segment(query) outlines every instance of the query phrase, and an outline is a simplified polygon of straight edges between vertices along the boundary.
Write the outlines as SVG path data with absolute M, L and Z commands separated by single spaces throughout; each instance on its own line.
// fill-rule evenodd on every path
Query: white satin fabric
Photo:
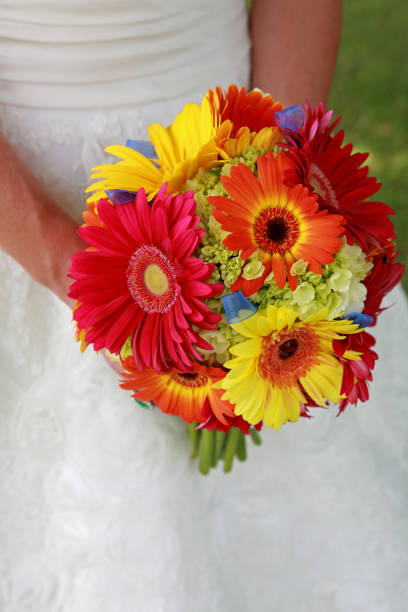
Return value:
M 117 387 L 117 378 L 101 357 L 89 349 L 82 355 L 73 339 L 69 310 L 4 254 L 0 254 L 0 610 L 6 612 L 251 612 L 405 612 L 408 595 L 407 471 L 408 466 L 407 361 L 408 307 L 401 288 L 394 291 L 387 301 L 395 305 L 382 316 L 376 332 L 380 356 L 371 390 L 372 399 L 336 418 L 336 409 L 316 411 L 314 419 L 263 432 L 263 446 L 249 448 L 249 459 L 225 476 L 220 469 L 203 478 L 190 460 L 185 426 L 179 419 L 137 407 L 127 392 Z M 153 121 L 168 123 L 187 98 L 168 100 L 164 90 L 160 102 L 125 108 L 119 94 L 116 108 L 77 110 L 34 109 L 13 105 L 0 106 L 0 127 L 58 202 L 79 220 L 90 167 L 102 160 L 103 146 L 146 136 L 146 125 Z M 248 60 L 244 66 L 231 65 L 229 81 L 239 81 L 241 69 L 248 73 Z M 213 85 L 219 82 L 218 57 L 213 56 Z M 116 23 L 123 2 L 103 21 Z M 185 68 L 184 80 L 194 79 L 192 64 Z M 206 86 L 193 94 L 198 101 Z M 217 38 L 222 42 L 224 30 L 217 30 Z M 25 95 L 22 84 L 18 104 Z M 158 40 L 151 38 L 152 53 Z
M 163 91 L 168 99 L 193 97 L 196 92 L 212 87 L 214 83 L 226 85 L 230 82 L 231 69 L 239 82 L 245 82 L 247 76 L 249 43 L 248 39 L 245 2 L 240 0 L 106 0 L 3 0 L 0 4 L 0 55 L 2 59 L 0 82 L 0 102 L 43 108 L 86 108 L 134 105 L 163 101 Z

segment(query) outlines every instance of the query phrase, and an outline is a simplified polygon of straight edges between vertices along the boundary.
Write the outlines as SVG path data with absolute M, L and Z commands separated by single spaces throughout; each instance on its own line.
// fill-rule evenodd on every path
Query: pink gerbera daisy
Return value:
M 214 329 L 221 316 L 210 311 L 204 301 L 219 293 L 224 286 L 205 282 L 213 272 L 213 266 L 192 255 L 203 236 L 204 230 L 196 228 L 200 218 L 194 214 L 196 207 L 192 192 L 177 196 L 165 195 L 165 185 L 150 206 L 143 189 L 139 190 L 134 201 L 123 205 L 113 205 L 107 200 L 101 200 L 97 205 L 97 213 L 104 226 L 86 225 L 78 230 L 79 234 L 92 248 L 74 255 L 69 275 L 75 280 L 68 295 L 80 303 L 73 313 L 80 329 L 86 329 L 86 344 L 93 343 L 96 350 L 106 348 L 117 355 L 126 341 L 132 335 L 132 350 L 136 365 L 140 369 L 151 367 L 158 371 L 174 366 L 182 370 L 191 366 L 192 359 L 202 360 L 195 347 L 211 350 L 211 346 L 201 338 L 195 328 Z
M 343 146 L 344 133 L 341 129 L 334 137 L 332 133 L 340 121 L 340 117 L 331 123 L 333 112 L 326 110 L 322 102 L 313 111 L 306 105 L 307 115 L 304 128 L 299 132 L 287 132 L 287 153 L 294 162 L 294 168 L 287 171 L 285 177 L 285 184 L 292 186 L 301 184 L 307 187 L 311 193 L 317 193 L 319 208 L 340 214 L 346 219 L 345 234 L 350 245 L 356 242 L 364 251 L 371 245 L 377 246 L 384 245 L 390 237 L 395 237 L 393 226 L 387 215 L 394 214 L 393 209 L 384 203 L 366 200 L 377 192 L 381 186 L 374 177 L 367 177 L 368 166 L 362 166 L 369 154 L 358 153 L 352 154 L 352 144 Z

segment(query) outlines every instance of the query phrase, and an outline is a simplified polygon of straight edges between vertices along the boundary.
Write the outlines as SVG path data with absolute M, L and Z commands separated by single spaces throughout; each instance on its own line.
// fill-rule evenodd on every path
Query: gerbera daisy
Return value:
M 338 403 L 341 399 L 341 386 L 343 371 L 341 364 L 334 354 L 332 343 L 333 339 L 341 339 L 347 334 L 357 332 L 358 326 L 347 320 L 327 321 L 327 308 L 303 321 L 298 320 L 298 313 L 286 307 L 269 306 L 266 310 L 258 312 L 243 322 L 232 325 L 236 330 L 249 339 L 230 348 L 230 352 L 237 356 L 223 365 L 231 371 L 215 386 L 227 390 L 223 397 L 235 405 L 235 414 L 242 415 L 250 424 L 255 424 L 263 419 L 265 424 L 277 429 L 287 421 L 296 421 L 307 404 L 309 396 L 317 405 L 325 405 L 326 400 Z
M 276 127 L 275 112 L 282 110 L 283 106 L 280 102 L 276 102 L 271 96 L 257 89 L 247 92 L 245 87 L 238 88 L 234 83 L 228 87 L 227 91 L 224 92 L 221 87 L 217 87 L 213 90 L 208 90 L 207 95 L 213 115 L 213 121 L 216 126 L 220 125 L 227 120 L 231 121 L 232 125 L 231 136 L 235 136 L 237 131 L 243 126 L 247 126 L 251 132 L 258 132 L 265 127 Z
M 311 192 L 317 194 L 320 208 L 343 215 L 346 221 L 345 232 L 348 241 L 351 245 L 355 241 L 365 251 L 369 245 L 381 246 L 391 237 L 395 236 L 388 214 L 394 214 L 393 209 L 384 203 L 366 200 L 378 191 L 381 186 L 374 177 L 368 177 L 368 166 L 362 166 L 369 154 L 358 153 L 352 154 L 352 144 L 342 146 L 345 132 L 339 131 L 334 137 L 332 133 L 340 121 L 340 117 L 331 123 L 333 112 L 326 110 L 322 102 L 312 112 L 310 106 L 306 105 L 307 117 L 303 130 L 294 132 L 285 132 L 287 140 L 287 153 L 294 162 L 294 166 L 286 172 L 285 183 L 291 186 L 299 184 L 306 186 Z
M 275 113 L 283 108 L 282 104 L 276 101 L 269 95 L 257 90 L 247 92 L 244 86 L 239 90 L 234 83 L 225 92 L 219 87 L 207 91 L 207 97 L 210 103 L 212 112 L 214 125 L 217 129 L 215 140 L 217 145 L 221 150 L 221 155 L 228 158 L 240 155 L 245 147 L 250 146 L 261 148 L 266 152 L 272 149 L 281 136 L 274 117 Z
M 143 189 L 139 190 L 134 202 L 116 206 L 103 199 L 97 205 L 98 217 L 105 227 L 86 225 L 78 230 L 80 235 L 92 248 L 73 255 L 70 276 L 76 281 L 71 285 L 69 296 L 80 302 L 73 315 L 80 328 L 87 330 L 85 339 L 87 344 L 93 343 L 96 350 L 106 347 L 111 353 L 118 354 L 128 337 L 133 334 L 132 345 L 133 354 L 138 368 L 151 367 L 157 370 L 166 369 L 173 363 L 182 370 L 191 365 L 191 359 L 202 360 L 194 346 L 212 350 L 193 328 L 215 329 L 221 315 L 210 312 L 203 300 L 211 298 L 222 290 L 223 285 L 206 283 L 213 270 L 213 266 L 192 255 L 203 235 L 204 229 L 196 229 L 200 218 L 195 215 L 195 204 L 192 192 L 176 196 L 165 196 L 165 185 L 150 207 Z
M 372 349 L 376 342 L 374 337 L 365 331 L 356 334 L 348 336 L 342 340 L 333 340 L 333 348 L 336 354 L 342 362 L 343 370 L 343 375 L 341 389 L 341 393 L 344 397 L 341 402 L 339 408 L 339 414 L 345 410 L 346 406 L 350 403 L 355 405 L 358 400 L 364 402 L 368 400 L 369 396 L 367 381 L 372 381 L 372 371 L 379 356 Z
M 168 182 L 168 191 L 174 194 L 179 192 L 187 180 L 195 175 L 200 168 L 210 168 L 218 163 L 219 154 L 214 139 L 216 130 L 213 124 L 212 115 L 208 99 L 204 98 L 201 105 L 193 104 L 187 104 L 181 112 L 176 117 L 171 125 L 166 128 L 159 124 L 150 125 L 148 131 L 151 142 L 157 154 L 157 159 L 149 159 L 137 151 L 130 147 L 116 145 L 107 147 L 106 152 L 121 158 L 123 160 L 115 164 L 104 164 L 94 168 L 91 178 L 102 179 L 88 187 L 87 191 L 113 190 L 117 189 L 127 191 L 134 192 L 143 187 L 148 195 L 155 195 L 163 183 Z
M 395 287 L 401 280 L 404 270 L 404 265 L 401 263 L 395 263 L 395 259 L 398 253 L 394 252 L 394 243 L 391 242 L 385 249 L 375 253 L 372 260 L 374 265 L 372 269 L 363 282 L 367 289 L 367 293 L 364 305 L 364 313 L 374 317 L 375 322 L 380 313 L 385 309 L 381 309 L 381 303 L 385 295 Z
M 283 184 L 282 176 L 289 163 L 284 154 L 268 154 L 258 158 L 258 178 L 254 175 L 248 167 L 242 164 L 232 167 L 230 176 L 221 178 L 224 187 L 231 197 L 216 196 L 208 197 L 208 201 L 214 206 L 213 216 L 229 234 L 222 242 L 229 250 L 239 250 L 241 258 L 245 260 L 257 251 L 265 269 L 263 275 L 250 285 L 242 283 L 243 294 L 250 295 L 261 287 L 266 276 L 272 269 L 276 283 L 279 288 L 283 288 L 288 277 L 290 288 L 294 290 L 297 284 L 297 277 L 290 274 L 291 265 L 297 260 L 302 259 L 308 262 L 308 267 L 313 273 L 322 274 L 322 265 L 333 262 L 333 254 L 337 252 L 342 244 L 341 238 L 343 218 L 339 215 L 331 215 L 324 211 L 319 211 L 316 198 L 300 185 L 291 188 Z M 234 285 L 231 290 L 236 291 L 239 287 Z
M 188 423 L 208 421 L 211 414 L 218 421 L 229 429 L 231 425 L 227 419 L 235 418 L 233 407 L 230 403 L 222 400 L 223 391 L 214 389 L 213 384 L 225 376 L 225 371 L 219 368 L 209 367 L 194 362 L 188 372 L 181 372 L 173 368 L 166 372 L 157 373 L 153 369 L 149 368 L 139 373 L 132 357 L 127 357 L 123 363 L 125 380 L 121 381 L 120 386 L 125 389 L 134 391 L 132 396 L 141 401 L 154 401 L 163 412 L 179 416 Z
M 91 225 L 103 227 L 105 226 L 99 217 L 97 211 L 97 202 L 87 202 L 87 208 L 82 214 L 83 219 L 85 225 Z M 100 198 L 102 199 L 106 199 L 107 203 L 109 201 L 108 198 Z

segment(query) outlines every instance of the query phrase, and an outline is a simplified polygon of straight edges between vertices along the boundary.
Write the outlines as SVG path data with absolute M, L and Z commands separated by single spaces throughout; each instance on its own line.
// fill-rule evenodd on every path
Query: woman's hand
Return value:
M 72 308 L 74 302 L 66 296 L 70 282 L 67 276 L 71 255 L 75 252 L 83 249 L 86 245 L 78 235 L 76 222 L 61 209 L 41 185 L 4 137 L 0 133 L 0 247 L 20 263 L 35 280 L 47 287 Z
M 47 287 L 72 309 L 75 301 L 67 297 L 70 280 L 67 275 L 72 254 L 83 249 L 87 246 L 77 234 L 77 224 L 53 200 L 37 180 L 4 137 L 0 133 L 0 247 L 20 263 L 35 280 Z M 119 374 L 122 370 L 120 365 L 105 357 L 107 362 Z

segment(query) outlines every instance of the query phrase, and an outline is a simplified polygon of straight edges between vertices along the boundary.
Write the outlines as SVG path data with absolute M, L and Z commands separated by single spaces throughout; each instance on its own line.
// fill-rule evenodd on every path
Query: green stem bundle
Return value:
M 255 445 L 261 444 L 261 439 L 255 428 L 251 427 L 249 431 L 249 435 L 246 435 L 237 428 L 232 427 L 228 433 L 214 430 L 210 431 L 205 429 L 197 429 L 198 423 L 192 422 L 188 428 L 192 459 L 198 459 L 199 467 L 199 471 L 206 476 L 211 468 L 215 468 L 220 460 L 224 462 L 223 471 L 227 473 L 231 471 L 235 457 L 240 461 L 245 461 L 247 457 L 247 450 L 246 443 L 249 436 Z

